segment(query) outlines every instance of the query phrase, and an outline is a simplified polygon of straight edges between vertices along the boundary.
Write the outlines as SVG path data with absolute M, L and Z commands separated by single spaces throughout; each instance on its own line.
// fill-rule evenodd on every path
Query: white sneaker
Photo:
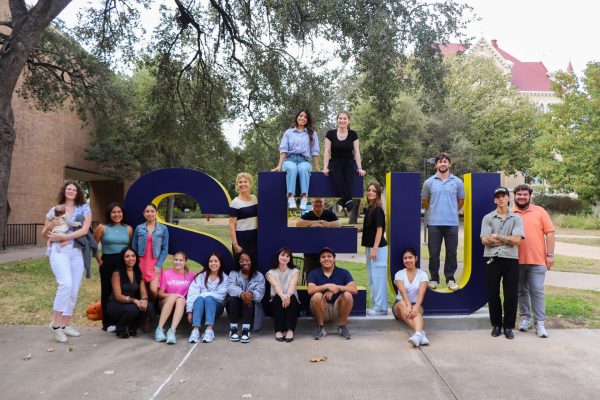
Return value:
M 416 333 L 408 339 L 408 342 L 412 344 L 413 344 L 414 347 L 419 347 L 421 343 L 422 334 L 419 332 Z
M 451 280 L 447 282 L 447 284 L 448 288 L 452 291 L 456 291 L 460 289 L 459 287 L 454 280 Z
M 426 336 L 424 331 L 421 332 L 421 336 L 420 345 L 422 346 L 426 346 L 430 344 L 430 343 L 427 337 Z
M 52 322 L 51 324 L 50 322 L 49 327 L 54 336 L 55 340 L 60 343 L 65 343 L 69 340 L 63 329 L 59 328 L 55 330 L 52 326 Z
M 112 333 L 116 331 L 116 327 L 115 325 L 111 325 L 107 327 L 106 332 L 108 333 Z
M 308 202 L 307 197 L 302 197 L 300 201 L 299 209 L 303 211 L 306 209 Z
M 537 321 L 536 324 L 536 333 L 538 337 L 542 338 L 546 338 L 548 337 L 548 333 L 544 325 L 544 321 Z
M 433 290 L 436 289 L 439 283 L 437 281 L 433 280 L 430 280 L 428 284 L 429 288 Z
M 62 329 L 67 336 L 76 337 L 82 336 L 81 335 L 79 331 L 78 331 L 74 328 L 70 326 L 67 326 L 63 329 Z
M 297 207 L 296 201 L 294 197 L 292 196 L 290 197 L 288 197 L 288 208 L 291 209 L 296 209 Z
M 202 338 L 202 342 L 205 343 L 209 343 L 213 341 L 214 339 L 214 332 L 211 328 L 210 330 L 206 330 Z
M 191 334 L 189 338 L 189 343 L 198 343 L 200 340 L 200 335 L 199 330 L 195 329 L 193 329 Z
M 531 325 L 531 322 L 529 318 L 526 317 L 522 319 L 519 326 L 519 331 L 524 332 L 525 332 L 530 329 Z

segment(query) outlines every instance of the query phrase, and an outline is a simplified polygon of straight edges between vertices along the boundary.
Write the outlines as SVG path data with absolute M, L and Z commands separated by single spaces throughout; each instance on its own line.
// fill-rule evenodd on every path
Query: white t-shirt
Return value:
M 398 280 L 402 280 L 408 295 L 408 297 L 411 303 L 416 303 L 418 297 L 420 285 L 423 282 L 428 282 L 429 280 L 427 273 L 417 268 L 417 272 L 413 281 L 411 283 L 406 273 L 406 269 L 402 269 L 395 274 L 394 278 L 394 282 Z M 402 294 L 398 293 L 396 298 L 399 300 L 403 300 L 401 295 Z

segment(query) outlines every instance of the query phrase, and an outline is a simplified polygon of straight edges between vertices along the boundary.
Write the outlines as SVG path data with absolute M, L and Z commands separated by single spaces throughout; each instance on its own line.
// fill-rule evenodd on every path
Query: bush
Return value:
M 588 230 L 600 229 L 600 219 L 592 214 L 564 215 L 566 214 L 553 214 L 552 217 L 554 224 L 563 228 L 578 229 L 590 229 Z
M 573 215 L 576 214 L 581 214 L 589 211 L 589 205 L 585 202 L 579 199 L 575 199 L 568 196 L 550 196 L 541 194 L 534 197 L 534 203 L 544 208 L 550 212 Z

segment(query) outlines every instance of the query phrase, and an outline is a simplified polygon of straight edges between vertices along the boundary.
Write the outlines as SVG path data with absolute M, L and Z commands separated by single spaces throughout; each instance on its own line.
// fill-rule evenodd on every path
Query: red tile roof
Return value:
M 511 77 L 512 75 L 512 83 L 519 91 L 551 91 L 551 82 L 548 76 L 548 71 L 542 62 L 522 62 L 504 50 L 498 47 L 497 40 L 493 39 L 491 42 L 493 48 L 506 60 L 510 61 L 512 64 Z M 444 45 L 440 45 L 440 50 L 445 58 L 451 54 L 461 53 L 466 50 L 465 46 L 459 43 L 449 43 Z
M 449 43 L 447 44 L 443 44 L 439 45 L 440 50 L 444 58 L 445 58 L 449 55 L 455 55 L 453 54 L 463 53 L 466 49 L 464 45 L 459 43 Z

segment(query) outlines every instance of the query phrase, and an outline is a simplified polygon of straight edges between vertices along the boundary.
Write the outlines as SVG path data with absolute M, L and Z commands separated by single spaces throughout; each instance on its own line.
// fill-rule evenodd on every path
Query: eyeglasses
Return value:
M 239 260 L 239 263 L 242 264 L 247 264 L 251 263 L 251 261 L 247 259 L 243 259 Z

